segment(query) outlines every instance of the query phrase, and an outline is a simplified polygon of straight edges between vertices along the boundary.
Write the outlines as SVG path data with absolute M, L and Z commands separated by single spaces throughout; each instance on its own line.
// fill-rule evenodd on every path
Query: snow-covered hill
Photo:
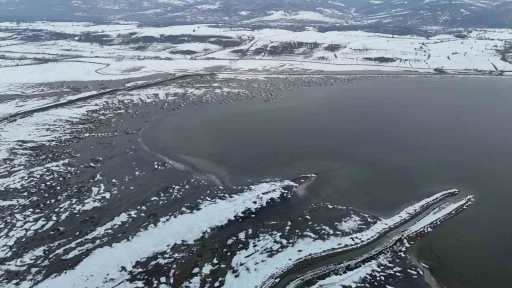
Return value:
M 167 24 L 202 23 L 295 25 L 319 24 L 326 25 L 362 25 L 424 26 L 477 27 L 512 27 L 512 2 L 508 0 L 462 0 L 458 1 L 434 0 L 318 0 L 304 1 L 300 0 L 282 1 L 258 0 L 149 0 L 142 1 L 132 0 L 57 0 L 51 1 L 29 0 L 1 0 L 0 5 L 0 19 L 12 21 L 43 20 L 56 20 L 75 21 L 79 20 L 96 21 L 120 20 Z

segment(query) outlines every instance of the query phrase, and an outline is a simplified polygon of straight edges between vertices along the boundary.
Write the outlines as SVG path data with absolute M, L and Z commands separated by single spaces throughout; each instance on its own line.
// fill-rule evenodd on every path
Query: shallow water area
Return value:
M 149 149 L 190 167 L 195 171 L 214 175 L 223 183 L 229 185 L 245 185 L 251 181 L 273 178 L 292 178 L 299 174 L 319 173 L 318 179 L 309 186 L 304 202 L 324 202 L 351 207 L 382 216 L 391 215 L 403 206 L 443 190 L 454 188 L 477 196 L 477 200 L 471 208 L 444 224 L 417 245 L 416 252 L 419 258 L 431 265 L 433 274 L 443 283 L 449 283 L 451 287 L 504 287 L 510 282 L 512 233 L 507 227 L 512 208 L 509 171 L 512 167 L 512 141 L 510 112 L 512 108 L 512 100 L 509 96 L 512 80 L 495 78 L 462 78 L 413 77 L 409 78 L 382 78 L 365 81 L 359 80 L 334 86 L 302 88 L 284 93 L 283 98 L 276 102 L 240 101 L 226 105 L 216 104 L 193 107 L 155 118 L 142 135 L 142 140 Z

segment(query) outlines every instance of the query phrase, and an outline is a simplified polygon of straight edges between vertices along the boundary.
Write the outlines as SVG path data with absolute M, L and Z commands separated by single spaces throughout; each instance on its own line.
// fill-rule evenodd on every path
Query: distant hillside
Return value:
M 135 21 L 147 24 L 183 24 L 214 23 L 255 25 L 259 24 L 272 25 L 339 25 L 410 26 L 479 27 L 512 28 L 512 0 L 463 0 L 457 1 L 435 0 L 315 0 L 308 1 L 300 0 L 277 1 L 265 0 L 87 0 L 0 0 L 0 21 L 26 21 L 41 20 L 64 21 L 93 21 L 97 22 L 118 20 L 127 21 Z

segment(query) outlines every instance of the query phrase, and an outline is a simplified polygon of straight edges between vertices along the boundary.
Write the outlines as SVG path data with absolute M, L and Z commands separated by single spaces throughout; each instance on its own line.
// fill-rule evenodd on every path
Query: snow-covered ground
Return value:
M 308 11 L 302 11 L 290 13 L 291 12 L 277 11 L 269 11 L 268 13 L 269 15 L 245 21 L 246 23 L 265 22 L 277 22 L 298 21 L 319 22 L 334 23 L 339 21 L 339 20 L 327 17 L 319 13 Z
M 436 68 L 461 72 L 482 71 L 508 73 L 512 70 L 512 64 L 504 61 L 500 53 L 512 39 L 512 30 L 502 29 L 474 29 L 467 33 L 464 39 L 442 34 L 429 38 L 414 36 L 398 36 L 358 31 L 334 31 L 322 33 L 313 30 L 298 32 L 279 29 L 267 29 L 253 30 L 219 26 L 193 25 L 162 27 L 139 27 L 135 24 L 95 25 L 91 23 L 55 22 L 16 23 L 1 22 L 0 29 L 4 35 L 20 32 L 8 40 L 0 40 L 0 54 L 10 58 L 0 60 L 0 93 L 6 94 L 12 84 L 29 84 L 60 81 L 77 81 L 121 79 L 164 72 L 173 73 L 191 73 L 200 71 L 269 72 L 326 71 L 330 72 L 367 70 L 432 72 Z M 23 31 L 38 33 L 56 32 L 68 35 L 62 39 L 52 39 L 35 42 L 22 40 Z M 284 13 L 274 13 L 267 17 L 280 18 Z M 83 40 L 87 37 L 98 37 L 103 40 Z M 56 62 L 45 63 L 46 58 Z M 305 16 L 299 13 L 292 17 Z
M 192 242 L 211 229 L 224 224 L 238 215 L 248 210 L 253 210 L 265 205 L 268 200 L 277 198 L 284 193 L 283 187 L 296 185 L 288 181 L 268 183 L 253 186 L 243 193 L 229 198 L 223 201 L 215 201 L 203 204 L 198 212 L 177 216 L 166 220 L 162 220 L 160 224 L 137 235 L 131 240 L 98 250 L 83 261 L 76 268 L 61 275 L 48 279 L 35 287 L 113 287 L 129 277 L 127 273 L 123 273 L 121 267 L 123 266 L 129 269 L 136 261 L 163 250 L 177 243 L 183 242 Z M 129 287 L 126 282 L 124 286 Z

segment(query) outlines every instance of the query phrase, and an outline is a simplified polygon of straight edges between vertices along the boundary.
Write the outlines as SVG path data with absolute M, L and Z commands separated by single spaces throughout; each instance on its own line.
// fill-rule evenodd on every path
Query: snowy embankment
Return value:
M 398 214 L 390 218 L 381 220 L 368 229 L 362 232 L 343 237 L 332 237 L 326 241 L 307 238 L 301 240 L 269 259 L 267 254 L 259 253 L 255 253 L 254 247 L 259 246 L 266 246 L 257 239 L 250 244 L 251 249 L 239 252 L 232 261 L 232 267 L 238 268 L 239 274 L 229 273 L 226 277 L 225 287 L 257 287 L 261 285 L 265 287 L 270 287 L 275 284 L 280 275 L 290 269 L 299 264 L 312 259 L 342 252 L 358 248 L 368 244 L 377 239 L 387 232 L 410 220 L 419 213 L 446 198 L 457 194 L 459 190 L 448 190 L 430 197 L 408 207 L 403 210 Z
M 410 244 L 407 240 L 430 231 L 436 226 L 465 209 L 474 202 L 473 196 L 468 196 L 463 199 L 454 203 L 449 203 L 436 208 L 427 215 L 399 234 L 391 239 L 381 246 L 366 254 L 356 259 L 340 264 L 329 265 L 309 272 L 301 276 L 289 283 L 287 287 L 294 288 L 321 275 L 332 272 L 335 274 L 317 282 L 313 287 L 317 288 L 332 285 L 337 287 L 346 286 L 354 287 L 366 278 L 375 273 L 382 271 L 381 267 L 384 265 L 386 270 L 393 270 L 393 265 L 389 264 L 391 248 L 397 250 L 403 246 L 402 250 L 407 248 Z

